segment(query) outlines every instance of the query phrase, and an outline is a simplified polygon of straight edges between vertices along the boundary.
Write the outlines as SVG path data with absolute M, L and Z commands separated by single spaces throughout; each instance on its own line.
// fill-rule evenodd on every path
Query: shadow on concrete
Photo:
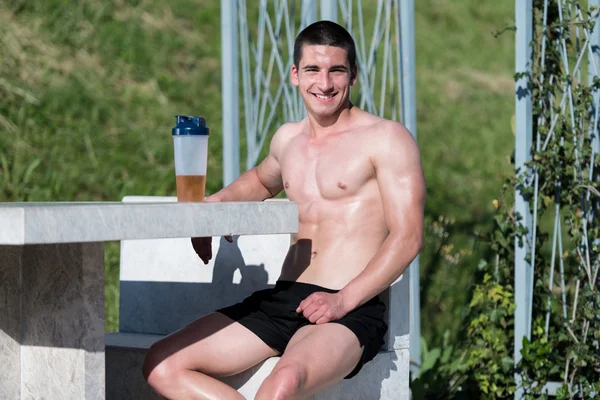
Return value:
M 246 264 L 237 242 L 238 238 L 234 237 L 234 243 L 229 243 L 222 237 L 218 252 L 215 257 L 212 282 L 205 283 L 129 281 L 122 281 L 120 290 L 121 296 L 119 317 L 120 321 L 119 332 L 149 333 L 166 335 L 215 310 L 241 301 L 255 291 L 270 287 L 268 273 L 263 265 Z M 237 270 L 241 275 L 241 283 L 234 283 L 234 275 Z

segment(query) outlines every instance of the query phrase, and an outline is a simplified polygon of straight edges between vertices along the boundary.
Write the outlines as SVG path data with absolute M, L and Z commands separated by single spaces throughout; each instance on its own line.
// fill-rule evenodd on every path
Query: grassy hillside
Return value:
M 211 130 L 208 191 L 212 193 L 222 186 L 220 126 L 222 119 L 220 88 L 220 19 L 219 0 L 128 1 L 0 0 L 0 201 L 117 200 L 126 194 L 175 195 L 170 130 L 178 113 L 205 115 Z M 419 0 L 416 4 L 417 91 L 418 135 L 428 187 L 427 219 L 429 228 L 426 247 L 421 257 L 423 333 L 429 341 L 437 341 L 446 328 L 456 333 L 481 251 L 474 244 L 475 232 L 488 229 L 493 199 L 499 190 L 502 175 L 512 172 L 508 160 L 513 144 L 510 122 L 513 112 L 513 35 L 511 31 L 496 38 L 493 33 L 512 23 L 514 5 L 510 2 Z M 117 328 L 118 274 L 118 244 L 110 243 L 106 253 L 107 331 Z M 363 1 L 366 22 L 373 18 L 375 1 Z
M 416 1 L 416 45 L 418 136 L 428 188 L 427 215 L 437 226 L 432 225 L 421 261 L 421 274 L 422 332 L 428 340 L 440 340 L 446 328 L 456 332 L 460 324 L 460 317 L 465 310 L 479 257 L 486 257 L 484 246 L 477 241 L 477 234 L 488 230 L 491 222 L 492 200 L 498 196 L 502 183 L 502 177 L 512 173 L 510 158 L 514 145 L 511 122 L 514 111 L 514 34 L 510 30 L 499 36 L 495 34 L 514 24 L 514 3 L 505 1 L 487 2 L 475 0 L 448 1 L 432 0 Z M 451 236 L 447 240 L 435 239 L 443 225 Z M 439 216 L 447 217 L 439 222 Z

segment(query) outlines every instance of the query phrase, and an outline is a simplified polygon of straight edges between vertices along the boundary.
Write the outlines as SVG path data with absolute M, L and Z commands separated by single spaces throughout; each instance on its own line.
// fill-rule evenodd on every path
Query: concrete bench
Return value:
M 143 379 L 141 369 L 146 351 L 155 341 L 216 308 L 231 304 L 241 300 L 254 291 L 273 286 L 278 278 L 280 269 L 289 246 L 289 235 L 258 235 L 235 237 L 233 244 L 220 237 L 213 238 L 213 260 L 206 266 L 194 253 L 189 239 L 129 240 L 121 242 L 119 332 L 106 334 L 106 399 L 159 399 Z M 377 399 L 409 399 L 409 296 L 408 277 L 404 276 L 381 296 L 388 305 L 388 319 L 389 330 L 385 345 L 375 359 L 364 366 L 359 375 L 350 380 L 346 380 L 313 397 L 319 400 L 332 399 L 364 400 Z M 280 358 L 273 357 L 245 372 L 221 380 L 238 390 L 246 399 L 253 399 L 261 383 Z M 124 197 L 123 202 L 134 201 L 176 201 L 171 197 L 134 197 Z

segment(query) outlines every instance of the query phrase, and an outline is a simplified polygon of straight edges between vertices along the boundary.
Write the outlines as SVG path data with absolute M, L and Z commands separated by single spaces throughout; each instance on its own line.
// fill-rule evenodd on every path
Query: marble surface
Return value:
M 385 352 L 381 352 L 370 362 L 364 365 L 363 368 L 355 378 L 348 380 L 343 380 L 334 386 L 314 396 L 314 400 L 332 400 L 336 399 L 353 400 L 410 400 L 409 375 L 409 349 L 400 350 Z
M 297 204 L 287 201 L 207 203 L 178 203 L 173 198 L 165 202 L 99 202 L 37 203 L 0 203 L 0 245 L 16 245 L 50 243 L 95 242 L 129 239 L 167 238 L 237 234 L 268 234 L 296 232 L 298 227 Z
M 206 266 L 196 255 L 188 239 L 134 240 L 121 241 L 120 290 L 120 331 L 159 334 L 168 334 L 197 318 L 216 309 L 242 300 L 253 292 L 274 285 L 279 275 L 290 241 L 289 235 L 258 235 L 235 237 L 233 244 L 220 237 L 213 238 L 213 259 Z
M 146 382 L 141 371 L 145 354 L 144 350 L 128 348 L 122 348 L 107 344 L 105 352 L 106 372 L 106 400 L 132 400 L 136 399 L 151 400 L 164 400 L 164 398 L 156 394 Z
M 212 251 L 213 257 L 207 265 L 202 262 L 193 249 L 190 238 L 134 240 L 121 240 L 120 255 L 120 281 L 167 282 L 207 282 L 218 283 L 224 281 L 231 283 L 239 283 L 246 280 L 257 280 L 265 284 L 274 284 L 278 277 L 290 244 L 290 234 L 274 234 L 272 235 L 245 235 L 233 237 L 233 243 L 229 243 L 223 237 L 215 236 L 212 241 Z
M 410 288 L 409 284 L 410 280 L 409 269 L 388 289 L 382 294 L 382 298 L 387 306 L 387 316 L 388 330 L 386 340 L 386 349 L 390 351 L 404 349 L 409 349 L 410 345 Z
M 21 354 L 20 349 L 21 325 L 20 300 L 22 253 L 22 247 L 0 246 L 0 282 L 0 395 L 0 399 L 21 399 L 20 379 L 21 375 Z
M 12 356 L 0 351 L 2 370 L 11 364 L 15 371 L 10 382 L 1 374 L 0 393 L 4 390 L 7 383 L 14 396 L 8 397 L 12 399 L 81 399 L 92 400 L 104 398 L 104 295 L 103 276 L 104 249 L 102 243 L 66 244 L 11 246 L 0 246 L 0 255 L 4 256 L 8 253 L 21 252 L 18 256 L 2 258 L 2 290 L 9 289 L 19 299 L 18 313 L 11 319 L 19 324 L 19 329 L 10 329 L 10 321 L 1 320 L 0 349 L 6 341 L 12 348 Z M 19 385 L 18 391 L 13 387 Z
M 113 332 L 105 334 L 105 348 L 122 348 L 135 350 L 135 349 L 144 351 L 157 341 L 164 337 L 164 335 L 118 332 Z

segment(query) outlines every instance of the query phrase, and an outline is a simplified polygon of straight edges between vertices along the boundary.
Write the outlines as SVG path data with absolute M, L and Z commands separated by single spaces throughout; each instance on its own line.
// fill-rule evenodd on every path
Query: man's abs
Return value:
M 309 283 L 337 290 L 341 289 L 364 269 L 382 244 L 387 234 L 381 207 L 371 202 L 349 202 L 337 204 L 333 207 L 318 202 L 311 204 L 299 204 L 299 232 L 293 235 L 290 248 L 283 265 L 280 279 Z M 312 218 L 308 212 L 313 213 Z

